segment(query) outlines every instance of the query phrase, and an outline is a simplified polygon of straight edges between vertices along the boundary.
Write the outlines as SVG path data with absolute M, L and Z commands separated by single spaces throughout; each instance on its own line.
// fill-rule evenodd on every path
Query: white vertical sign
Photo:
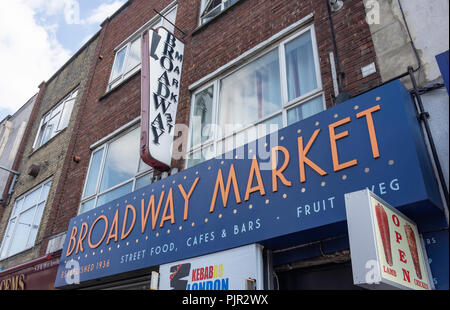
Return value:
M 171 163 L 173 139 L 179 95 L 184 49 L 184 44 L 165 28 L 159 27 L 156 31 L 150 30 L 149 35 L 147 49 L 142 55 L 148 58 L 149 74 L 143 74 L 143 93 L 142 99 L 148 102 L 142 102 L 143 113 L 149 113 L 141 118 L 149 123 L 147 124 L 142 123 L 146 130 L 146 141 L 141 141 L 141 148 L 145 144 L 145 149 L 141 149 L 141 156 L 146 163 L 154 167 L 161 169 L 168 169 Z M 147 62 L 143 61 L 143 66 Z

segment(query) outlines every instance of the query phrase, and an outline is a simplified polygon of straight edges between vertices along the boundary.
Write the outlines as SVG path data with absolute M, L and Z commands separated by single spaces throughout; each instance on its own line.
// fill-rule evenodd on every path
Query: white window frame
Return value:
M 70 120 L 75 104 L 75 102 L 78 97 L 78 92 L 79 88 L 78 87 L 73 90 L 62 100 L 43 116 L 39 124 L 38 130 L 33 144 L 33 150 L 37 149 L 48 143 L 52 138 L 56 136 L 66 128 L 70 122 Z M 57 125 L 53 135 L 46 142 L 42 143 L 43 135 L 48 127 L 42 128 L 44 121 L 46 117 L 51 115 L 54 111 L 60 107 L 62 104 L 62 108 L 59 113 Z M 67 103 L 71 102 L 72 100 L 73 102 L 72 108 L 69 114 L 69 123 L 68 121 L 64 128 L 60 128 L 62 117 L 66 107 Z M 47 124 L 52 118 L 47 119 Z M 74 98 L 73 95 L 76 91 L 77 93 Z
M 27 250 L 34 247 L 39 231 L 39 229 L 46 206 L 48 197 L 50 193 L 52 184 L 50 184 L 49 192 L 43 201 L 40 198 L 43 188 L 48 184 L 52 182 L 52 178 L 50 178 L 41 183 L 25 193 L 15 199 L 14 205 L 7 223 L 2 242 L 0 249 L 0 255 L 2 254 L 4 246 L 9 247 L 6 251 L 6 256 L 3 258 L 0 256 L 0 260 L 3 260 L 18 254 Z M 38 205 L 45 201 L 42 212 L 41 219 L 39 219 L 39 226 L 36 235 L 35 239 L 31 246 L 27 246 L 28 241 L 32 228 L 31 226 L 27 235 L 25 247 L 17 252 L 12 254 L 9 253 L 11 248 L 12 242 L 14 238 L 16 232 L 18 221 L 21 215 L 26 212 L 35 207 L 32 223 L 34 223 L 36 219 Z M 20 211 L 15 214 L 13 218 L 11 218 L 13 215 L 18 202 L 26 199 L 28 195 L 35 191 L 35 190 L 39 190 L 39 197 L 37 201 L 31 206 L 26 209 Z M 6 235 L 9 229 L 11 224 L 11 220 L 15 218 L 16 219 L 9 241 L 6 245 L 5 242 Z
M 143 33 L 147 30 L 152 28 L 161 21 L 162 17 L 157 14 L 140 28 L 120 44 L 114 49 L 114 60 L 111 69 L 107 87 L 106 92 L 108 92 L 120 85 L 135 73 L 141 69 L 141 61 L 137 65 L 126 72 L 124 71 L 128 64 L 129 59 L 128 55 L 130 50 L 131 44 L 137 40 L 141 39 Z M 121 71 L 118 76 L 113 79 L 112 73 L 114 68 L 116 64 L 117 58 L 118 53 L 124 49 L 126 49 L 124 61 Z M 172 12 L 173 10 L 177 10 L 177 1 L 174 1 L 159 13 L 165 16 Z
M 120 131 L 116 132 L 106 140 L 104 139 L 101 140 L 103 143 L 92 150 L 89 164 L 87 172 L 85 177 L 83 189 L 81 194 L 81 198 L 78 211 L 78 214 L 81 214 L 83 202 L 84 203 L 89 201 L 94 198 L 94 209 L 98 207 L 98 198 L 103 195 L 131 182 L 132 182 L 132 192 L 136 191 L 136 181 L 140 178 L 154 173 L 154 171 L 151 167 L 142 171 L 139 171 L 140 155 L 137 164 L 137 171 L 132 178 L 130 178 L 120 183 L 100 192 L 100 188 L 102 176 L 104 172 L 104 168 L 108 151 L 110 144 L 136 129 L 140 128 L 140 125 L 136 125 L 134 120 L 131 125 L 124 128 Z M 85 197 L 83 196 L 85 192 L 87 185 L 88 177 L 90 173 L 92 164 L 93 156 L 96 152 L 101 151 L 103 148 L 103 152 L 100 164 L 99 169 L 95 186 L 95 192 Z
M 210 0 L 201 0 L 200 11 L 199 18 L 199 22 L 198 20 L 199 25 L 202 25 L 208 22 L 213 19 L 217 16 L 221 14 L 225 9 L 227 9 L 239 1 L 241 0 L 236 0 L 235 3 L 232 4 L 225 8 L 225 3 L 230 0 L 221 0 L 221 5 L 220 3 L 221 8 L 220 12 L 215 15 L 210 17 L 208 20 L 204 21 L 204 18 L 206 18 L 201 16 L 203 15 L 207 5 Z M 217 5 L 217 6 L 213 8 L 216 8 L 220 5 Z
M 312 24 L 302 28 L 289 36 L 274 43 L 270 42 L 260 51 L 248 57 L 246 61 L 237 66 L 218 74 L 211 80 L 200 86 L 193 91 L 191 95 L 191 106 L 187 149 L 185 159 L 185 168 L 188 168 L 188 159 L 194 154 L 213 145 L 214 151 L 214 157 L 223 153 L 217 151 L 217 144 L 233 136 L 237 135 L 280 114 L 282 118 L 282 127 L 287 127 L 287 111 L 310 101 L 322 95 L 323 110 L 327 109 L 324 94 L 321 76 L 319 55 L 318 50 L 314 25 Z M 213 133 L 213 137 L 202 143 L 191 146 L 192 133 L 192 124 L 194 112 L 195 96 L 204 90 L 212 86 L 214 87 L 213 92 L 213 103 L 212 120 L 215 125 L 219 125 L 219 108 L 220 100 L 219 91 L 220 81 L 230 75 L 277 48 L 278 48 L 278 57 L 280 70 L 281 98 L 282 100 L 281 109 L 266 116 L 247 126 L 241 128 L 229 134 L 223 136 L 215 129 Z M 313 48 L 314 63 L 317 85 L 315 89 L 288 102 L 287 77 L 285 58 L 285 45 L 294 40 L 310 30 L 312 48 Z M 258 132 L 258 139 L 260 137 Z
M 112 89 L 128 78 L 128 77 L 132 75 L 139 70 L 141 66 L 140 62 L 132 68 L 129 70 L 125 72 L 125 68 L 129 67 L 128 66 L 129 58 L 129 54 L 132 43 L 133 43 L 137 40 L 141 40 L 141 35 L 139 35 L 139 36 L 128 42 L 127 44 L 116 51 L 113 65 L 111 70 L 110 77 L 108 84 L 108 90 Z M 125 53 L 124 60 L 121 70 L 117 77 L 113 79 L 112 74 L 117 61 L 117 55 L 124 49 L 125 49 Z

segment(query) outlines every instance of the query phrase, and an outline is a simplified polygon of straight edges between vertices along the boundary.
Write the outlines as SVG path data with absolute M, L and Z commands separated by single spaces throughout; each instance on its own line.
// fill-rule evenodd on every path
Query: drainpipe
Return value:
M 418 107 L 418 118 L 424 125 L 426 133 L 431 150 L 433 159 L 435 163 L 438 176 L 445 198 L 447 211 L 448 211 L 449 201 L 449 194 L 448 189 L 446 185 L 445 180 L 440 162 L 438 156 L 433 138 L 431 132 L 428 121 L 429 115 L 424 109 L 424 108 L 414 74 L 414 69 L 409 65 L 408 70 L 413 87 L 413 88 L 410 92 L 416 99 Z
M 13 174 L 14 174 L 13 180 L 12 180 L 8 194 L 9 195 L 13 192 L 13 188 L 17 180 L 17 177 L 21 174 L 18 171 L 12 170 L 2 166 L 0 166 L 0 169 L 2 169 Z
M 15 184 L 17 181 L 17 179 L 20 174 L 18 171 L 12 170 L 2 166 L 0 166 L 0 169 L 4 170 L 13 174 L 14 174 L 8 193 L 8 197 L 9 196 L 13 193 Z M 3 203 L 4 203 L 3 199 L 0 199 L 0 205 L 6 206 L 8 204 L 4 205 Z
M 337 75 L 339 94 L 337 98 L 336 99 L 335 104 L 338 104 L 343 102 L 351 98 L 350 94 L 346 91 L 344 90 L 343 83 L 344 72 L 341 71 L 340 61 L 339 58 L 336 40 L 333 21 L 331 16 L 332 10 L 330 4 L 330 0 L 325 0 L 327 8 L 329 23 L 330 21 L 330 27 L 333 45 L 335 57 L 336 57 L 336 63 Z

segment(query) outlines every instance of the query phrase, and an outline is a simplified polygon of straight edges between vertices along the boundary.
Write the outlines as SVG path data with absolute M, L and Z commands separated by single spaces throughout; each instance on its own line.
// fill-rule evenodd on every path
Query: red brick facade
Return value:
M 177 123 L 189 124 L 190 100 L 191 94 L 187 87 L 250 49 L 308 15 L 312 13 L 320 61 L 323 88 L 328 107 L 332 103 L 333 85 L 330 68 L 329 53 L 334 51 L 327 9 L 326 0 L 241 0 L 205 25 L 198 28 L 200 0 L 178 1 L 176 26 L 186 32 L 185 43 L 185 52 L 177 118 Z M 53 225 L 48 225 L 47 236 L 66 231 L 70 219 L 77 215 L 84 183 L 91 155 L 90 145 L 111 133 L 140 115 L 140 73 L 136 74 L 109 93 L 105 95 L 115 55 L 115 48 L 147 22 L 155 15 L 154 9 L 160 11 L 173 1 L 167 0 L 136 0 L 128 2 L 116 15 L 103 23 L 95 57 L 81 108 L 70 144 L 61 179 L 53 205 L 49 221 L 53 221 Z M 342 70 L 345 74 L 343 82 L 344 89 L 354 96 L 379 85 L 381 81 L 378 73 L 362 78 L 361 67 L 376 61 L 370 30 L 365 20 L 365 12 L 363 2 L 359 0 L 347 0 L 340 11 L 332 14 L 335 28 L 338 51 Z M 72 160 L 74 154 L 82 159 L 77 163 Z M 182 169 L 182 162 L 173 163 Z M 181 36 L 177 30 L 176 35 Z

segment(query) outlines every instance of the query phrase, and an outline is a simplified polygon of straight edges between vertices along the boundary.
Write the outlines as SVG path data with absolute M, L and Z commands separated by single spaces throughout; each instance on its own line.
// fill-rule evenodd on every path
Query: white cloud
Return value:
M 56 39 L 55 32 L 58 26 L 56 24 L 44 26 L 38 25 L 35 19 L 36 5 L 47 3 L 46 11 L 53 12 L 59 9 L 61 0 L 10 0 L 0 11 L 0 67 L 3 73 L 0 77 L 0 108 L 16 111 L 31 97 L 38 91 L 38 86 L 41 82 L 49 79 L 70 57 L 70 51 L 62 47 Z
M 111 0 L 107 3 L 103 3 L 86 15 L 86 18 L 80 18 L 80 11 L 79 0 L 10 0 L 0 6 L 0 67 L 3 74 L 0 77 L 0 111 L 2 115 L 9 111 L 15 112 L 30 98 L 37 92 L 40 83 L 49 79 L 71 56 L 71 51 L 65 48 L 57 41 L 56 34 L 59 24 L 49 22 L 56 16 L 63 16 L 66 24 L 97 25 L 116 12 L 127 0 Z M 91 36 L 85 36 L 88 40 Z
M 80 24 L 80 6 L 78 0 L 22 0 L 25 4 L 36 12 L 41 12 L 48 16 L 63 14 L 67 24 Z
M 87 18 L 83 19 L 80 18 L 80 6 L 78 0 L 23 0 L 29 7 L 36 11 L 45 13 L 46 15 L 50 16 L 58 14 L 64 14 L 65 20 L 67 24 L 101 24 L 106 18 L 110 16 L 122 6 L 127 0 L 115 0 L 110 3 L 103 3 L 91 12 L 91 13 Z
M 124 0 L 117 0 L 109 4 L 104 3 L 95 9 L 93 11 L 89 17 L 84 20 L 85 23 L 90 24 L 99 24 L 103 22 L 106 18 L 114 14 L 125 2 Z

